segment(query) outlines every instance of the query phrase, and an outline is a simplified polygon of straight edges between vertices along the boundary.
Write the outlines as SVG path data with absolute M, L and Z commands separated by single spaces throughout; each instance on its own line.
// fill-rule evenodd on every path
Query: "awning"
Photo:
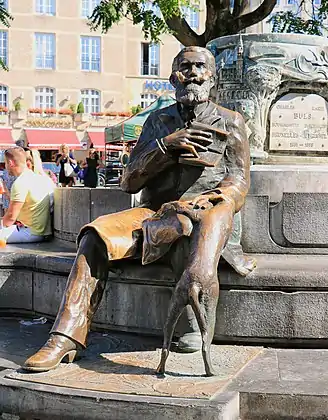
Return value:
M 88 131 L 88 135 L 90 139 L 90 143 L 93 143 L 94 148 L 103 151 L 105 148 L 105 132 L 103 131 Z
M 46 150 L 59 149 L 60 145 L 67 144 L 70 149 L 80 149 L 82 148 L 81 144 L 77 138 L 75 130 L 46 129 L 25 129 L 28 147 Z
M 11 134 L 12 132 L 11 128 L 0 128 L 0 149 L 9 148 L 7 147 L 15 146 L 15 144 Z

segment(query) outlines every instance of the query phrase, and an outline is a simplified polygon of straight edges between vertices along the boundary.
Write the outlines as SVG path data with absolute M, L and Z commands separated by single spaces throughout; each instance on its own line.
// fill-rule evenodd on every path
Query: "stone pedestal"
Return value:
M 130 194 L 125 193 L 119 188 L 99 188 L 95 189 L 85 188 L 56 188 L 54 196 L 54 227 L 55 237 L 59 239 L 71 242 L 75 242 L 76 237 L 82 226 L 94 220 L 100 216 L 124 210 L 131 207 L 132 198 Z

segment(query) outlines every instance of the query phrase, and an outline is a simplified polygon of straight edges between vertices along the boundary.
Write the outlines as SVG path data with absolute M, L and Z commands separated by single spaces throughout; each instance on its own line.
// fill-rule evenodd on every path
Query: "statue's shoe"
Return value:
M 190 333 L 186 333 L 182 336 L 179 339 L 179 341 L 177 347 L 177 351 L 183 353 L 191 353 L 199 351 L 201 349 L 202 341 L 200 332 L 192 332 Z
M 69 363 L 73 362 L 77 352 L 77 344 L 70 339 L 64 336 L 55 334 L 51 334 L 50 337 L 43 347 L 36 353 L 24 362 L 23 369 L 36 372 L 41 372 L 48 371 L 54 369 L 66 358 Z

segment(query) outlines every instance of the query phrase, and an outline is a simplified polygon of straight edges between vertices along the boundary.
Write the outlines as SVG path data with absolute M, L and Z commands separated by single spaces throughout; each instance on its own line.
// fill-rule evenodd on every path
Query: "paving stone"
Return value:
M 155 368 L 159 360 L 161 341 L 157 339 L 126 334 L 109 334 L 91 333 L 89 345 L 80 360 L 70 365 L 63 364 L 57 369 L 48 373 L 30 374 L 19 370 L 7 369 L 0 372 L 0 411 L 38 419 L 115 420 L 145 419 L 150 420 L 167 419 L 235 420 L 239 419 L 239 403 L 238 392 L 227 393 L 222 390 L 231 378 L 252 359 L 261 352 L 262 348 L 229 346 L 212 346 L 213 360 L 219 375 L 213 378 L 203 377 L 204 369 L 200 353 L 186 355 L 171 353 L 168 364 L 168 375 L 164 378 L 160 378 L 155 375 Z M 16 363 L 34 353 L 45 341 L 50 325 L 34 325 L 22 328 L 16 319 L 0 319 L 0 355 L 7 359 L 7 367 L 9 363 Z

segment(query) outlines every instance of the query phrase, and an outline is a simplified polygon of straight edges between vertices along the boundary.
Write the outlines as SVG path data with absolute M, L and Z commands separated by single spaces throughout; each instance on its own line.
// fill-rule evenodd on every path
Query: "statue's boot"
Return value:
M 237 273 L 243 276 L 246 276 L 256 268 L 256 260 L 252 257 L 244 253 L 240 244 L 234 244 L 228 243 L 222 253 L 222 256 Z
M 59 334 L 51 334 L 50 337 L 43 347 L 35 354 L 28 359 L 26 361 L 23 367 L 25 370 L 29 370 L 38 372 L 42 372 L 54 369 L 63 361 L 66 359 L 69 363 L 73 361 L 77 353 L 78 347 L 79 347 L 77 343 L 67 337 L 63 336 Z
M 201 335 L 197 321 L 193 311 L 190 305 L 188 305 L 185 310 L 186 315 L 188 324 L 187 323 L 187 328 L 184 333 L 179 339 L 177 348 L 178 352 L 185 353 L 191 353 L 196 352 L 200 350 L 202 345 L 202 340 Z
M 89 331 L 93 316 L 97 309 L 101 300 L 108 274 L 109 266 L 107 250 L 105 245 L 98 235 L 94 230 L 88 230 L 84 235 L 81 240 L 77 255 L 70 273 L 60 307 L 48 341 L 40 350 L 26 361 L 23 368 L 37 372 L 50 370 L 56 368 L 63 359 L 67 358 L 69 363 L 73 361 L 79 348 L 85 348 L 87 335 Z

